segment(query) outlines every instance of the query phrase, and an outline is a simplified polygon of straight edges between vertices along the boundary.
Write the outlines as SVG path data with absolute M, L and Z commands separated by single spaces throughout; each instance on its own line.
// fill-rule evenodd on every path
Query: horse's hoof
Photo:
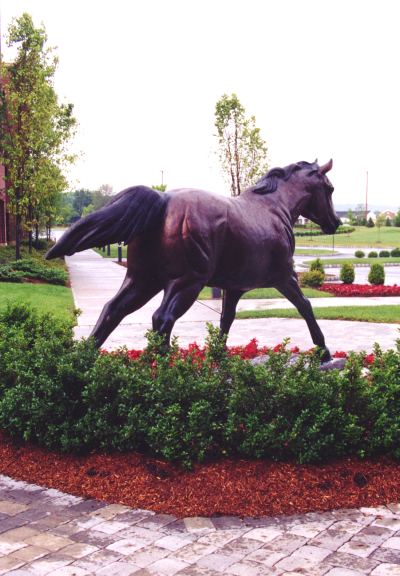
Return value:
M 332 361 L 332 357 L 328 349 L 322 349 L 321 356 L 321 361 L 320 359 L 321 364 L 324 364 Z

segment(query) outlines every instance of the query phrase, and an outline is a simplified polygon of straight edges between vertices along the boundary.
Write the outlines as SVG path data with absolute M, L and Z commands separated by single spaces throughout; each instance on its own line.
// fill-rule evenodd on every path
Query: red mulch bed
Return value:
M 374 461 L 361 461 L 351 458 L 321 466 L 266 462 L 262 461 L 226 460 L 195 467 L 193 471 L 184 471 L 170 464 L 138 454 L 94 455 L 82 457 L 53 453 L 29 444 L 17 445 L 0 432 L 0 473 L 19 479 L 64 491 L 72 494 L 174 515 L 178 517 L 228 515 L 261 517 L 365 506 L 374 506 L 400 501 L 400 464 L 385 458 Z

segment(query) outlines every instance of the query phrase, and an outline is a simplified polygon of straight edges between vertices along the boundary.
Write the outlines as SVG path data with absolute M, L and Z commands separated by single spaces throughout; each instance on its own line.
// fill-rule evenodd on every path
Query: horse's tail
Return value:
M 144 186 L 135 186 L 122 191 L 113 198 L 107 205 L 92 213 L 82 218 L 70 227 L 46 255 L 46 260 L 66 255 L 70 255 L 86 249 L 118 242 L 129 243 L 135 236 L 153 229 L 162 221 L 168 201 L 168 195 Z

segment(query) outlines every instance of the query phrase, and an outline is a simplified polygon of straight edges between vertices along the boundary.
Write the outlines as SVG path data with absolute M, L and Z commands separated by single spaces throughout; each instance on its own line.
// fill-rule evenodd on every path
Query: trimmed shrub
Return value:
M 182 354 L 175 341 L 169 350 L 160 353 L 162 338 L 150 332 L 148 348 L 133 360 L 124 349 L 108 354 L 97 352 L 91 339 L 74 342 L 72 325 L 58 322 L 47 314 L 40 316 L 23 306 L 15 306 L 0 313 L 0 427 L 12 437 L 35 442 L 54 450 L 79 453 L 135 450 L 189 467 L 195 462 L 220 457 L 261 458 L 308 463 L 346 456 L 371 457 L 384 454 L 400 460 L 400 341 L 396 349 L 383 352 L 376 344 L 373 355 L 349 354 L 344 370 L 321 371 L 319 353 L 300 353 L 294 360 L 284 344 L 271 351 L 265 364 L 254 365 L 236 355 L 230 357 L 216 328 L 210 326 L 206 350 L 201 358 L 196 347 L 190 348 Z
M 354 255 L 355 255 L 356 258 L 364 258 L 365 256 L 365 252 L 361 250 L 356 250 Z
M 378 253 L 375 251 L 370 251 L 368 254 L 368 258 L 376 258 L 378 257 Z
M 346 262 L 342 264 L 340 271 L 340 280 L 345 284 L 351 284 L 354 282 L 355 276 L 354 266 L 351 262 Z
M 394 248 L 390 253 L 391 257 L 400 257 L 400 248 Z
M 6 264 L 0 266 L 0 281 L 17 282 L 21 282 L 24 278 L 41 280 L 50 284 L 65 285 L 68 278 L 67 272 L 63 269 L 58 267 L 47 266 L 41 263 L 39 259 L 24 259 Z
M 383 285 L 385 280 L 385 274 L 383 265 L 382 265 L 378 263 L 375 263 L 371 265 L 370 270 L 368 276 L 368 282 L 373 285 Z
M 379 253 L 379 257 L 382 258 L 386 258 L 390 257 L 390 252 L 386 250 L 381 250 Z
M 300 285 L 304 287 L 320 287 L 323 283 L 325 278 L 325 274 L 319 270 L 312 270 L 314 271 L 305 272 L 300 275 Z
M 323 265 L 319 257 L 317 259 L 312 261 L 310 264 L 310 271 L 319 271 L 325 274 L 324 266 Z

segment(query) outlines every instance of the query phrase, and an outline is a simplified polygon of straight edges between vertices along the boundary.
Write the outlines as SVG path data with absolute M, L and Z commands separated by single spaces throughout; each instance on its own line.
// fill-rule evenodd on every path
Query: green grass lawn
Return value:
M 344 263 L 361 264 L 368 264 L 379 263 L 383 265 L 388 265 L 393 264 L 400 263 L 400 257 L 394 257 L 384 258 L 377 257 L 379 258 L 332 258 L 328 259 L 320 258 L 323 265 L 336 265 L 340 266 Z M 303 264 L 307 265 L 310 264 L 306 262 Z
M 0 284 L 0 309 L 4 309 L 8 303 L 13 304 L 19 304 L 24 303 L 28 304 L 42 312 L 49 312 L 61 319 L 70 319 L 73 317 L 74 303 L 71 289 L 63 286 L 58 286 L 46 284 L 30 284 L 28 283 L 20 284 L 4 282 Z
M 332 252 L 332 250 L 330 249 L 306 248 L 296 248 L 295 251 L 295 255 L 300 256 L 321 256 L 330 254 L 334 254 L 337 252 Z
M 333 242 L 332 235 L 324 235 L 313 237 L 300 237 L 296 238 L 296 244 L 302 246 L 314 246 L 332 248 L 334 241 L 334 247 L 376 247 L 377 249 L 387 247 L 395 247 L 400 246 L 400 227 L 388 227 L 384 226 L 379 229 L 377 227 L 369 228 L 362 226 L 358 226 L 353 233 L 345 234 L 336 234 Z
M 110 255 L 107 254 L 107 247 L 103 253 L 102 249 L 98 248 L 94 248 L 94 250 L 102 256 L 108 258 L 117 259 L 118 257 L 118 244 L 114 244 L 110 245 Z M 127 255 L 127 246 L 123 245 L 122 246 L 122 257 L 126 259 Z
M 381 306 L 356 306 L 317 308 L 312 308 L 317 319 L 326 319 L 345 320 L 360 321 L 382 323 L 400 323 L 400 306 L 392 305 L 385 305 Z M 259 318 L 267 318 L 271 317 L 280 318 L 301 318 L 296 309 L 274 309 L 272 310 L 260 310 L 244 311 L 238 312 L 236 316 L 238 319 Z
M 284 296 L 274 288 L 261 288 L 253 290 L 246 293 L 242 296 L 242 299 L 263 299 L 280 298 L 284 298 Z M 309 298 L 328 298 L 333 296 L 332 294 L 311 288 L 303 288 L 302 290 L 305 296 Z M 200 300 L 207 299 L 211 299 L 211 288 L 205 287 L 200 293 L 199 298 Z

